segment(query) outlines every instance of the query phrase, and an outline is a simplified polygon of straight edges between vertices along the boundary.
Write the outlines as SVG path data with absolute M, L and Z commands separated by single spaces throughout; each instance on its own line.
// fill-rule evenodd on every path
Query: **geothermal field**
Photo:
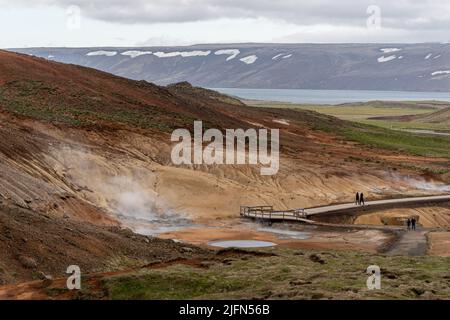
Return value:
M 440 299 L 450 299 L 450 136 L 450 104 L 434 102 L 376 102 L 334 106 L 290 104 L 264 101 L 244 101 L 184 82 L 166 86 L 131 80 L 96 70 L 0 50 L 0 299 Z M 202 121 L 204 129 L 279 130 L 279 159 L 276 174 L 262 175 L 261 170 L 269 164 L 174 164 L 171 157 L 174 144 L 171 137 L 174 130 L 181 128 L 194 132 L 194 121 Z M 382 290 L 371 290 L 366 287 L 366 270 L 371 264 L 381 267 Z M 66 286 L 67 266 L 78 265 L 82 275 L 82 289 L 70 291 Z M 365 205 L 355 205 L 355 192 L 364 193 Z M 416 230 L 407 230 L 407 220 L 416 220 Z M 266 210 L 253 209 L 268 205 Z M 247 207 L 249 214 L 240 214 Z

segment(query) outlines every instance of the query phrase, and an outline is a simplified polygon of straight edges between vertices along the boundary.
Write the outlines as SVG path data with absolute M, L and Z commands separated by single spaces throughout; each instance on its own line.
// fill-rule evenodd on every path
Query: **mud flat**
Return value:
M 236 221 L 227 221 L 220 224 L 206 226 L 199 228 L 190 228 L 174 232 L 160 234 L 159 237 L 167 239 L 176 239 L 180 241 L 196 245 L 209 247 L 211 242 L 220 241 L 238 241 L 244 239 L 256 241 L 266 241 L 274 243 L 279 247 L 290 248 L 326 249 L 349 250 L 363 251 L 372 253 L 382 251 L 387 244 L 393 240 L 393 234 L 380 230 L 365 230 L 346 228 L 335 228 L 297 225 L 293 224 L 275 224 L 271 227 L 263 226 L 259 224 Z
M 450 257 L 450 232 L 442 232 L 436 231 L 438 232 L 431 232 L 427 234 L 427 235 L 429 246 L 428 254 L 437 256 Z

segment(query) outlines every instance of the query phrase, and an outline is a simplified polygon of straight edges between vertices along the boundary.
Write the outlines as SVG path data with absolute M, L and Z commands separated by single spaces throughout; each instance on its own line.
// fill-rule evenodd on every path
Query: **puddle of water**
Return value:
M 269 232 L 275 234 L 280 239 L 288 239 L 305 240 L 310 238 L 311 234 L 307 232 L 296 231 L 292 230 L 281 229 L 273 228 L 258 228 L 258 231 L 267 232 Z
M 276 246 L 276 244 L 271 242 L 266 241 L 250 240 L 225 240 L 223 241 L 214 241 L 209 243 L 210 246 L 225 248 L 229 248 L 233 247 L 238 248 L 256 248 L 269 247 Z

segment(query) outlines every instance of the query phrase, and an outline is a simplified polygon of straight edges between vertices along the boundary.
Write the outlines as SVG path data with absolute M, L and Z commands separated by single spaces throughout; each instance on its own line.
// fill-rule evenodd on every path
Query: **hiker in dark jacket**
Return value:
M 410 230 L 411 222 L 412 221 L 408 218 L 406 223 L 407 225 L 407 230 Z
M 356 205 L 359 205 L 360 203 L 360 199 L 359 192 L 357 192 L 356 195 Z
M 411 221 L 412 229 L 412 230 L 416 230 L 416 219 L 414 218 L 413 217 Z
M 361 191 L 360 196 L 360 205 L 365 205 L 364 199 L 364 195 Z

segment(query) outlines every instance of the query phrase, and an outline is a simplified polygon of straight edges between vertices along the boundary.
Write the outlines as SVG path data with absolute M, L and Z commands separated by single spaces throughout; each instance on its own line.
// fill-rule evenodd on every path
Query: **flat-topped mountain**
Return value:
M 177 82 L 188 81 L 194 85 L 213 88 L 226 87 L 256 88 L 316 89 L 369 90 L 442 91 L 450 91 L 450 43 L 426 43 L 422 44 L 219 44 L 200 45 L 181 47 L 103 48 L 38 48 L 13 49 L 11 50 L 61 62 L 91 67 L 135 80 L 145 80 L 164 85 Z

